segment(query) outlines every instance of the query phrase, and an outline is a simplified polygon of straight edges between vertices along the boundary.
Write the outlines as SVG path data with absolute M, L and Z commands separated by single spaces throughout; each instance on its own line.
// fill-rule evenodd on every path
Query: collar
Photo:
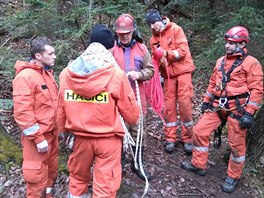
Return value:
M 240 51 L 235 53 L 231 55 L 226 55 L 227 59 L 231 59 L 238 58 L 242 59 L 247 53 L 247 49 L 245 48 L 241 49 Z

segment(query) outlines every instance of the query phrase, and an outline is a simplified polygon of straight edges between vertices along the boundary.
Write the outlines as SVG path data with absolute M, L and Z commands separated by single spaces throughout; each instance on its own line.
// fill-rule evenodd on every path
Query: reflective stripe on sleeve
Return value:
M 194 146 L 193 149 L 198 151 L 201 152 L 208 152 L 208 147 L 198 147 Z
M 245 161 L 245 156 L 238 157 L 234 157 L 232 153 L 231 156 L 232 161 L 237 162 L 235 163 L 240 163 Z
M 40 128 L 38 124 L 36 124 L 28 128 L 23 131 L 24 135 L 26 135 L 26 136 L 35 134 Z
M 207 90 L 205 95 L 209 96 L 208 97 L 212 98 L 213 95 L 209 92 Z
M 254 102 L 249 100 L 247 104 L 248 104 L 258 107 L 256 108 L 261 108 L 261 104 Z

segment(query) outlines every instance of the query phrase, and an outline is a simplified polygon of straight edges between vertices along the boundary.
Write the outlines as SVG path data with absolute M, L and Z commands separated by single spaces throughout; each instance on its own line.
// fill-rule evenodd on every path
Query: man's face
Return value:
M 48 45 L 45 45 L 45 51 L 41 53 L 36 53 L 36 55 L 35 56 L 38 61 L 41 65 L 45 67 L 46 66 L 54 66 L 56 58 L 55 51 L 55 50 L 52 46 Z
M 226 54 L 231 55 L 235 53 L 238 46 L 238 43 L 232 41 L 228 41 L 227 39 L 225 46 L 226 50 Z
M 133 32 L 128 32 L 130 33 L 117 33 L 119 39 L 122 44 L 129 44 L 131 42 L 132 38 Z
M 158 33 L 162 31 L 162 25 L 163 25 L 161 21 L 156 21 L 155 23 L 151 24 L 150 25 L 151 28 L 154 33 Z

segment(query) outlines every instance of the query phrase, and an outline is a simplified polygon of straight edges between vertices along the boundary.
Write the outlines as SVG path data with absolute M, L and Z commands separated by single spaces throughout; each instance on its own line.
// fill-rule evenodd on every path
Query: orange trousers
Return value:
M 221 123 L 221 121 L 217 113 L 218 112 L 205 112 L 198 122 L 194 127 L 193 134 L 193 142 L 194 146 L 192 158 L 192 164 L 201 169 L 205 169 L 207 165 L 209 145 L 209 136 L 211 135 L 212 131 L 216 130 Z M 228 135 L 228 139 L 231 150 L 231 153 L 228 165 L 227 174 L 230 177 L 236 179 L 240 178 L 243 168 L 245 159 L 246 147 L 246 141 L 245 143 L 247 129 L 241 129 L 239 126 L 239 120 L 235 119 L 228 116 L 227 119 Z M 235 110 L 233 113 L 238 114 Z
M 38 153 L 36 145 L 33 140 L 30 140 L 25 137 L 22 138 L 23 152 L 23 163 L 22 167 L 23 175 L 26 185 L 27 191 L 27 198 L 42 198 L 46 196 L 46 188 L 48 187 L 53 188 L 58 174 L 58 154 L 59 146 L 58 137 L 54 137 L 52 133 L 47 133 L 43 135 L 48 142 L 49 148 L 48 152 L 44 153 Z
M 122 175 L 121 161 L 122 137 L 117 136 L 97 138 L 79 136 L 75 136 L 75 140 L 74 145 L 73 152 L 70 156 L 68 162 L 68 168 L 70 173 L 69 190 L 69 196 L 83 196 L 87 194 L 88 190 L 88 185 L 92 178 L 92 173 L 93 171 L 93 198 L 115 198 L 117 192 L 120 187 Z M 94 163 L 93 170 L 92 172 L 91 170 Z
M 192 115 L 192 99 L 193 95 L 192 74 L 190 73 L 186 73 L 176 77 L 168 79 L 164 79 L 164 97 L 165 101 L 166 113 L 164 119 L 166 123 L 164 127 L 165 137 L 166 135 L 166 141 L 175 142 L 178 140 L 177 134 L 177 130 L 180 124 L 182 127 L 182 142 L 186 143 L 188 142 L 192 142 L 192 130 L 193 126 Z M 177 107 L 179 112 L 180 123 L 178 120 L 178 116 Z

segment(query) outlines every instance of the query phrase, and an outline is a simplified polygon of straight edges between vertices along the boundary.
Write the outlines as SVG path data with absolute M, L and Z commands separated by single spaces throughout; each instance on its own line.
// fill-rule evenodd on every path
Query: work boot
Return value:
M 175 145 L 176 147 L 175 142 L 166 141 L 165 144 L 165 150 L 167 153 L 171 153 L 176 150 L 176 149 Z
M 238 183 L 239 180 L 238 179 L 234 179 L 230 177 L 228 177 L 224 180 L 226 181 L 221 185 L 221 189 L 225 192 L 230 193 L 234 192 Z
M 193 144 L 191 143 L 184 143 L 184 149 L 185 153 L 189 155 L 192 154 L 193 146 Z
M 138 157 L 136 157 L 137 161 L 137 163 L 138 167 L 136 168 L 135 166 L 134 159 L 133 159 L 131 168 L 133 172 L 137 174 L 137 175 L 141 180 L 145 181 L 145 178 L 143 174 L 141 173 L 139 165 L 139 149 L 141 148 L 138 148 L 138 154 L 137 152 Z M 149 174 L 143 167 L 145 175 L 148 180 L 152 179 L 151 178 L 150 172 Z M 141 153 L 142 165 L 143 163 L 143 159 L 144 153 L 143 155 L 144 151 L 144 147 L 142 147 L 141 149 Z M 137 147 L 133 146 L 132 145 L 133 153 L 135 153 L 136 149 L 136 148 Z
M 184 161 L 182 162 L 180 167 L 183 169 L 187 170 L 188 171 L 195 172 L 193 173 L 197 174 L 201 176 L 205 176 L 206 172 L 206 171 L 205 169 L 201 169 L 196 167 L 193 165 L 191 164 L 193 163 L 186 161 Z

